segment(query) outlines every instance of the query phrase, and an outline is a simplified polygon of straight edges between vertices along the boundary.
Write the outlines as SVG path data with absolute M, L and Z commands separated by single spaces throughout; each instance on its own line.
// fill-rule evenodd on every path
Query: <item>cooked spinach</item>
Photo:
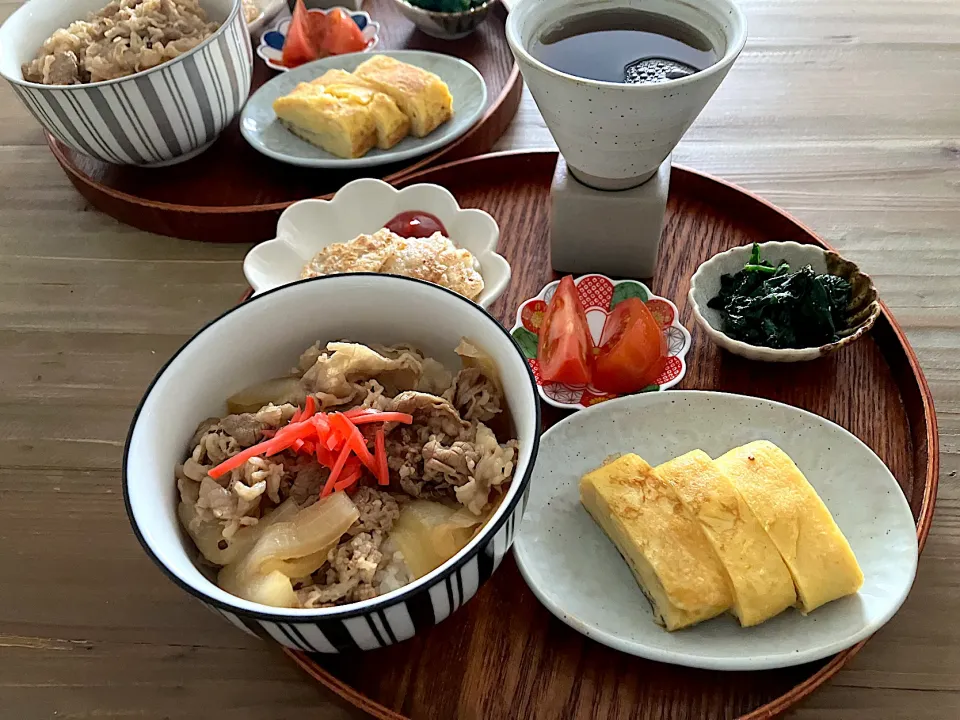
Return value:
M 762 259 L 759 245 L 755 243 L 748 261 L 742 270 L 732 275 L 722 274 L 719 293 L 708 302 L 708 307 L 719 311 L 722 319 L 722 331 L 732 338 L 754 345 L 775 348 L 798 348 L 815 347 L 839 340 L 838 332 L 846 329 L 846 310 L 850 302 L 852 290 L 850 283 L 841 277 L 816 274 L 809 265 L 792 272 L 789 265 L 783 261 L 774 265 Z

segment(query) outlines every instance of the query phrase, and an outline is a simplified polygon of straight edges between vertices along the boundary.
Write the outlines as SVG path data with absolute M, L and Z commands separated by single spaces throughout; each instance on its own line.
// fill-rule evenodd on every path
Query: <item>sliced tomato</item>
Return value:
M 352 18 L 341 9 L 335 8 L 326 14 L 326 29 L 322 43 L 321 48 L 331 55 L 338 55 L 363 51 L 366 46 L 366 40 L 363 36 L 362 32 Z
M 318 48 L 314 45 L 311 33 L 311 21 L 310 16 L 302 0 L 297 0 L 287 33 L 283 48 L 282 62 L 285 67 L 294 68 L 318 58 Z
M 330 25 L 329 17 L 326 13 L 320 12 L 308 12 L 307 16 L 309 37 L 316 54 L 316 58 L 327 57 L 330 53 L 325 50 L 327 39 L 328 30 Z
M 593 387 L 608 393 L 624 394 L 638 391 L 651 384 L 663 371 L 667 353 L 666 341 L 655 318 L 643 302 L 637 298 L 630 298 L 619 303 L 606 320 L 593 363 Z
M 542 381 L 576 385 L 589 383 L 591 378 L 590 360 L 593 344 L 584 309 L 580 301 L 572 276 L 567 276 L 562 279 L 547 308 L 540 330 L 537 355 Z

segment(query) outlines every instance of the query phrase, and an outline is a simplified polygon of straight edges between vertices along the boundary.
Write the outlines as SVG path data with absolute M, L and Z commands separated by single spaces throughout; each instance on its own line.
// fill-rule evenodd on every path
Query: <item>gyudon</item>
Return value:
M 365 600 L 401 587 L 440 566 L 466 545 L 495 511 L 512 478 L 517 440 L 499 441 L 510 433 L 502 388 L 493 359 L 464 339 L 456 350 L 464 367 L 455 375 L 411 346 L 366 346 L 342 341 L 307 348 L 293 374 L 252 386 L 228 399 L 228 415 L 203 421 L 190 442 L 190 455 L 175 471 L 180 494 L 179 517 L 206 562 L 218 567 L 217 583 L 225 590 L 250 601 L 281 607 L 321 608 Z
M 22 65 L 23 78 L 30 82 L 52 85 L 71 85 L 100 82 L 124 77 L 161 65 L 196 47 L 216 31 L 220 24 L 208 20 L 206 13 L 196 0 L 112 0 L 99 11 L 54 32 L 43 44 L 33 60 Z

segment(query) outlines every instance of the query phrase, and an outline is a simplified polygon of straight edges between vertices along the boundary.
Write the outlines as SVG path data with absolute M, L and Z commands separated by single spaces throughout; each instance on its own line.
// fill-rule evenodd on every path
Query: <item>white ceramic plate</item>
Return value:
M 486 107 L 487 91 L 484 79 L 472 65 L 455 57 L 424 51 L 405 50 L 379 52 L 437 74 L 448 86 L 453 97 L 454 117 L 423 138 L 409 136 L 389 150 L 374 148 L 362 157 L 353 159 L 339 158 L 295 136 L 280 124 L 272 108 L 274 100 L 291 92 L 299 83 L 314 80 L 328 70 L 336 68 L 351 71 L 370 57 L 369 53 L 361 52 L 325 58 L 299 67 L 277 76 L 265 84 L 250 98 L 242 112 L 240 126 L 244 138 L 259 152 L 286 163 L 307 167 L 348 169 L 374 166 L 401 161 L 437 150 L 462 136 L 477 122 Z
M 870 449 L 846 430 L 820 417 L 786 405 L 755 398 L 714 392 L 675 391 L 632 396 L 606 402 L 568 417 L 543 435 L 524 520 L 514 547 L 518 565 L 529 586 L 551 612 L 577 631 L 617 650 L 657 661 L 716 670 L 759 670 L 797 665 L 830 656 L 870 636 L 891 618 L 906 598 L 916 573 L 918 551 L 915 523 L 905 498 L 892 474 Z M 612 453 L 636 452 L 654 466 L 698 447 L 713 457 L 755 439 L 769 439 L 789 454 L 813 485 L 849 541 L 864 572 L 865 582 L 859 594 L 835 601 L 804 617 L 792 609 L 758 626 L 744 629 L 728 615 L 670 634 L 654 623 L 650 607 L 618 551 L 579 503 L 579 476 L 599 466 Z
M 431 213 L 440 219 L 454 244 L 471 252 L 476 258 L 485 288 L 475 302 L 487 308 L 503 293 L 510 281 L 511 267 L 497 252 L 499 229 L 495 220 L 488 213 L 475 209 L 461 209 L 452 194 L 440 185 L 418 184 L 399 190 L 378 179 L 364 178 L 349 183 L 340 189 L 331 200 L 308 200 L 295 203 L 284 211 L 278 223 L 277 238 L 257 245 L 249 252 L 244 262 L 244 272 L 255 294 L 299 280 L 302 269 L 319 251 L 330 244 L 350 241 L 359 235 L 374 233 L 400 212 L 415 210 Z

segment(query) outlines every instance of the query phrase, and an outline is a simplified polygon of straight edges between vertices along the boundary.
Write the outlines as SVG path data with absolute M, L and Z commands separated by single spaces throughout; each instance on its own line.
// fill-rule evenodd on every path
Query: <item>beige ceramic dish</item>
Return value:
M 734 248 L 718 254 L 699 266 L 691 280 L 689 299 L 695 318 L 714 343 L 732 353 L 752 360 L 770 362 L 796 362 L 813 360 L 833 352 L 855 341 L 872 327 L 881 310 L 877 292 L 870 277 L 860 271 L 857 265 L 841 257 L 836 253 L 813 245 L 790 242 L 767 242 L 760 245 L 763 258 L 775 264 L 786 260 L 794 269 L 810 264 L 814 271 L 843 277 L 851 283 L 853 289 L 851 302 L 848 311 L 848 329 L 842 331 L 840 340 L 823 346 L 798 349 L 777 349 L 757 346 L 733 339 L 721 331 L 722 323 L 719 311 L 707 307 L 708 301 L 716 295 L 720 287 L 720 279 L 723 274 L 733 274 L 743 269 L 752 249 L 750 245 Z

